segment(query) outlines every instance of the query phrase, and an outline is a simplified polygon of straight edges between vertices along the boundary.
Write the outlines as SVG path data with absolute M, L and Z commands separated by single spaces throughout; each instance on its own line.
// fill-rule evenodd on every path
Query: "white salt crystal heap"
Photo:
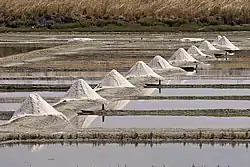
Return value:
M 213 46 L 211 43 L 206 40 L 207 41 L 204 41 L 199 47 L 199 51 L 200 49 L 203 53 L 208 54 L 212 54 L 221 53 L 221 51 Z
M 200 38 L 183 38 L 179 40 L 182 42 L 201 42 L 205 40 L 206 39 Z
M 165 79 L 161 76 L 155 73 L 147 64 L 142 61 L 138 61 L 135 65 L 133 65 L 131 69 L 128 72 L 126 76 L 126 78 L 134 78 L 138 77 L 147 78 L 153 78 L 159 80 L 163 80 Z
M 169 64 L 169 62 L 162 57 L 158 55 L 154 57 L 149 63 L 149 67 L 155 71 L 159 72 L 162 71 L 167 71 L 172 72 L 176 71 L 180 72 L 184 72 L 186 71 L 178 67 L 175 67 Z
M 175 66 L 190 65 L 198 64 L 200 62 L 194 58 L 182 48 L 179 48 L 170 58 L 168 61 L 173 65 Z
M 107 74 L 102 80 L 94 89 L 109 88 L 117 88 L 128 87 L 132 87 L 132 88 L 136 86 L 133 85 L 124 77 L 118 72 L 115 70 L 113 70 Z
M 218 41 L 216 44 L 216 48 L 217 47 L 221 49 L 228 50 L 241 50 L 237 47 L 226 38 L 228 37 L 222 36 Z
M 13 115 L 9 122 L 11 122 L 19 118 L 25 117 L 28 116 L 56 116 L 62 119 L 68 120 L 66 119 L 68 118 L 61 113 L 56 110 L 49 104 L 40 96 L 38 94 L 34 93 L 35 94 L 30 94 L 29 96 L 24 102 L 21 106 Z
M 94 40 L 90 38 L 71 38 L 73 39 L 69 39 L 67 43 L 81 43 L 89 41 L 90 41 Z
M 216 39 L 212 42 L 213 43 L 211 44 L 216 46 L 218 43 L 218 41 L 223 37 L 220 35 L 218 35 Z
M 74 82 L 64 97 L 64 100 L 100 100 L 106 102 L 107 102 L 107 100 L 103 98 L 90 87 L 83 79 L 80 79 L 75 82 Z
M 214 55 L 209 55 L 205 54 L 199 50 L 196 46 L 192 45 L 188 50 L 187 53 L 188 53 L 193 57 L 196 59 L 201 61 L 206 60 L 216 59 Z

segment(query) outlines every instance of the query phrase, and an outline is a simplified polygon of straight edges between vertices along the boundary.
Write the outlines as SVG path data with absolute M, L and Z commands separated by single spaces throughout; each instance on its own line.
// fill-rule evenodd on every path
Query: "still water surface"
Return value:
M 177 88 L 179 89 L 171 88 L 164 88 L 159 91 L 159 89 L 155 88 L 148 88 L 148 92 L 151 92 L 145 95 L 158 96 L 241 96 L 250 95 L 250 89 L 222 89 L 204 88 Z M 1 97 L 1 93 L 0 95 Z
M 250 105 L 250 101 L 246 100 L 130 100 L 127 105 L 122 109 L 127 110 L 178 110 L 207 109 L 248 109 Z M 123 100 L 120 101 L 123 102 Z
M 100 116 L 92 120 L 92 121 L 88 128 L 94 128 L 98 127 L 105 128 L 185 128 L 189 129 L 206 128 L 223 129 L 222 128 L 228 129 L 229 128 L 250 128 L 250 117 L 213 117 L 199 116 L 201 117 L 193 116 L 105 116 L 103 122 L 103 118 Z
M 128 144 L 124 146 L 117 144 L 109 144 L 96 146 L 92 144 L 86 144 L 75 144 L 71 145 L 67 144 L 41 145 L 33 144 L 35 145 L 13 145 L 10 147 L 2 147 L 0 150 L 0 156 L 1 166 L 8 167 L 78 167 L 125 167 L 123 166 L 132 167 L 164 167 L 162 166 L 171 167 L 190 167 L 194 165 L 198 167 L 204 166 L 209 167 L 216 167 L 220 164 L 220 167 L 249 167 L 249 157 L 250 155 L 249 148 L 242 144 L 233 146 L 228 144 L 222 146 L 218 144 L 213 145 L 205 144 L 200 145 L 196 144 L 170 143 L 150 146 L 142 144 L 134 145 Z

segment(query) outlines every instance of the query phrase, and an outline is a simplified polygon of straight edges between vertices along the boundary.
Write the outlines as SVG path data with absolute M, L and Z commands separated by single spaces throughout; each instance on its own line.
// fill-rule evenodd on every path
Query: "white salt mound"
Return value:
M 206 53 L 207 52 L 211 53 L 220 51 L 220 50 L 214 47 L 211 43 L 206 40 L 206 41 L 203 42 L 199 47 L 199 48 L 201 51 Z
M 199 61 L 194 58 L 182 48 L 180 48 L 170 57 L 169 61 L 170 63 L 178 66 L 179 65 L 191 63 L 199 63 Z
M 213 59 L 215 59 L 215 57 L 210 55 L 205 54 L 199 50 L 196 46 L 192 45 L 188 50 L 187 53 L 188 53 L 193 57 L 198 60 Z
M 170 64 L 169 63 L 169 62 L 162 57 L 158 55 L 154 57 L 149 63 L 149 67 L 153 69 L 154 70 L 166 70 L 173 71 L 177 70 L 180 71 L 184 71 L 183 69 L 176 67 L 175 67 Z
M 217 45 L 219 40 L 223 37 L 220 35 L 218 35 L 216 39 L 212 42 L 212 45 Z
M 55 109 L 49 104 L 40 96 L 38 94 L 34 93 L 35 94 L 30 94 L 29 96 L 24 102 L 21 106 L 13 115 L 9 122 L 10 122 L 19 118 L 25 117 L 28 116 L 56 116 L 61 118 L 62 119 L 68 120 L 66 116 L 59 112 Z
M 183 38 L 179 40 L 182 42 L 201 42 L 205 40 L 206 39 L 200 38 Z
M 75 43 L 82 42 L 91 41 L 94 39 L 88 38 L 71 38 L 73 39 L 69 39 L 68 42 L 69 43 Z
M 118 72 L 115 70 L 113 70 L 107 74 L 102 80 L 94 89 L 107 88 L 113 88 L 130 87 L 136 87 L 133 85 L 124 77 Z
M 74 82 L 64 97 L 64 100 L 98 100 L 98 99 L 106 101 L 107 100 L 103 98 L 90 87 L 83 79 L 80 79 L 75 82 Z
M 241 50 L 232 43 L 224 36 L 222 36 L 222 38 L 218 41 L 216 46 L 223 49 L 234 50 Z
M 163 80 L 165 79 L 161 76 L 155 73 L 147 64 L 142 61 L 138 61 L 135 65 L 133 65 L 131 69 L 128 72 L 126 76 L 126 78 L 133 78 L 138 77 L 153 78 L 161 80 Z

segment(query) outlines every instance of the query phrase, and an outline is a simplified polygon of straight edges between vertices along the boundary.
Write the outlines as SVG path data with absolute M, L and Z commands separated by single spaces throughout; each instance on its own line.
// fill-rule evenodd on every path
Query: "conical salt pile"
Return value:
M 138 61 L 135 65 L 133 65 L 131 69 L 128 72 L 126 76 L 126 78 L 145 77 L 154 78 L 156 79 L 163 80 L 164 80 L 164 78 L 154 72 L 147 64 L 142 61 Z
M 38 94 L 34 93 L 35 94 L 30 94 L 28 98 L 27 98 L 19 109 L 15 112 L 10 120 L 10 122 L 19 118 L 25 117 L 28 116 L 56 116 L 61 118 L 62 119 L 67 119 L 68 118 L 61 113 L 56 110 L 49 104 L 40 96 Z
M 200 50 L 205 53 L 214 53 L 220 51 L 220 50 L 214 47 L 211 43 L 206 40 L 206 41 L 203 42 L 199 47 Z
M 178 66 L 179 65 L 191 63 L 198 63 L 199 61 L 194 58 L 182 48 L 180 48 L 170 57 L 169 61 L 170 63 Z
M 212 42 L 212 45 L 217 45 L 219 40 L 223 37 L 220 35 L 218 35 L 216 39 Z
M 113 70 L 107 74 L 103 79 L 95 88 L 95 89 L 106 88 L 111 88 L 128 87 L 136 87 L 133 85 L 124 77 L 118 72 L 115 70 Z
M 175 67 L 171 65 L 164 59 L 164 58 L 158 55 L 156 56 L 150 61 L 148 66 L 153 69 L 170 69 Z
M 74 82 L 64 97 L 65 100 L 69 99 L 70 100 L 96 100 L 98 99 L 106 101 L 107 100 L 103 98 L 90 87 L 83 79 L 80 79 L 75 82 Z
M 158 55 L 156 56 L 150 61 L 149 66 L 151 68 L 154 70 L 160 70 L 164 71 L 162 70 L 167 71 L 165 70 L 170 71 L 176 71 L 176 70 L 185 72 L 186 71 L 178 67 L 175 67 L 169 64 L 169 62 L 162 57 Z
M 218 41 L 216 46 L 223 49 L 234 50 L 241 50 L 233 44 L 224 36 L 222 36 L 222 38 Z
M 198 60 L 212 59 L 216 59 L 214 58 L 216 57 L 202 53 L 196 46 L 192 45 L 188 50 L 187 53 L 188 53 L 193 57 Z

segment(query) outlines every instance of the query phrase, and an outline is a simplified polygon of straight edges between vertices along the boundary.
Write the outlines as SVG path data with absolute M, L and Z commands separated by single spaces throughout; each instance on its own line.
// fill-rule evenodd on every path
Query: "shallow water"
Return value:
M 0 103 L 0 111 L 15 111 L 20 108 L 20 106 L 23 104 L 19 103 Z
M 246 100 L 196 100 L 130 100 L 128 104 L 124 107 L 124 110 L 178 110 L 207 109 L 249 109 L 250 103 L 250 101 Z
M 91 144 L 75 144 L 71 145 L 64 143 L 66 144 L 40 145 L 35 144 L 31 145 L 13 145 L 9 147 L 4 147 L 0 149 L 0 158 L 2 166 L 30 167 L 28 166 L 41 167 L 85 167 L 116 167 L 120 166 L 135 167 L 166 167 L 192 167 L 193 163 L 197 167 L 205 166 L 210 167 L 216 167 L 219 165 L 222 167 L 249 167 L 249 157 L 250 155 L 249 148 L 242 144 L 238 145 L 229 145 L 229 144 L 222 146 L 218 144 L 211 145 L 205 144 L 200 145 L 196 144 L 170 143 L 151 146 L 142 144 L 135 145 L 127 144 L 125 146 L 121 146 L 118 144 L 95 145 Z
M 250 117 L 209 117 L 203 116 L 199 117 L 193 116 L 105 116 L 104 119 L 104 123 L 102 116 L 98 117 L 90 124 L 89 128 L 94 128 L 98 127 L 107 128 L 184 128 L 188 129 L 207 128 L 221 129 L 224 128 L 250 128 Z
M 149 89 L 148 92 L 152 92 L 147 94 L 147 95 L 152 96 L 246 96 L 250 95 L 250 89 L 222 89 L 204 88 L 177 88 L 179 89 L 171 88 L 164 88 L 159 91 L 159 89 L 155 88 L 147 88 Z M 0 95 L 1 97 L 1 93 Z
M 241 80 L 243 79 L 239 80 L 235 80 L 237 79 L 231 80 L 215 79 L 211 80 L 207 79 L 197 79 L 193 80 L 189 79 L 191 80 L 167 80 L 162 83 L 165 84 L 186 84 L 190 85 L 199 84 L 250 84 L 250 80 L 249 79 Z
M 4 120 L 0 120 L 0 125 L 2 125 L 8 122 Z
M 63 97 L 65 94 L 65 92 L 49 92 L 45 91 L 43 92 L 0 92 L 0 98 L 13 97 L 13 98 L 18 97 L 27 97 L 32 93 L 36 93 L 40 95 L 42 97 Z

